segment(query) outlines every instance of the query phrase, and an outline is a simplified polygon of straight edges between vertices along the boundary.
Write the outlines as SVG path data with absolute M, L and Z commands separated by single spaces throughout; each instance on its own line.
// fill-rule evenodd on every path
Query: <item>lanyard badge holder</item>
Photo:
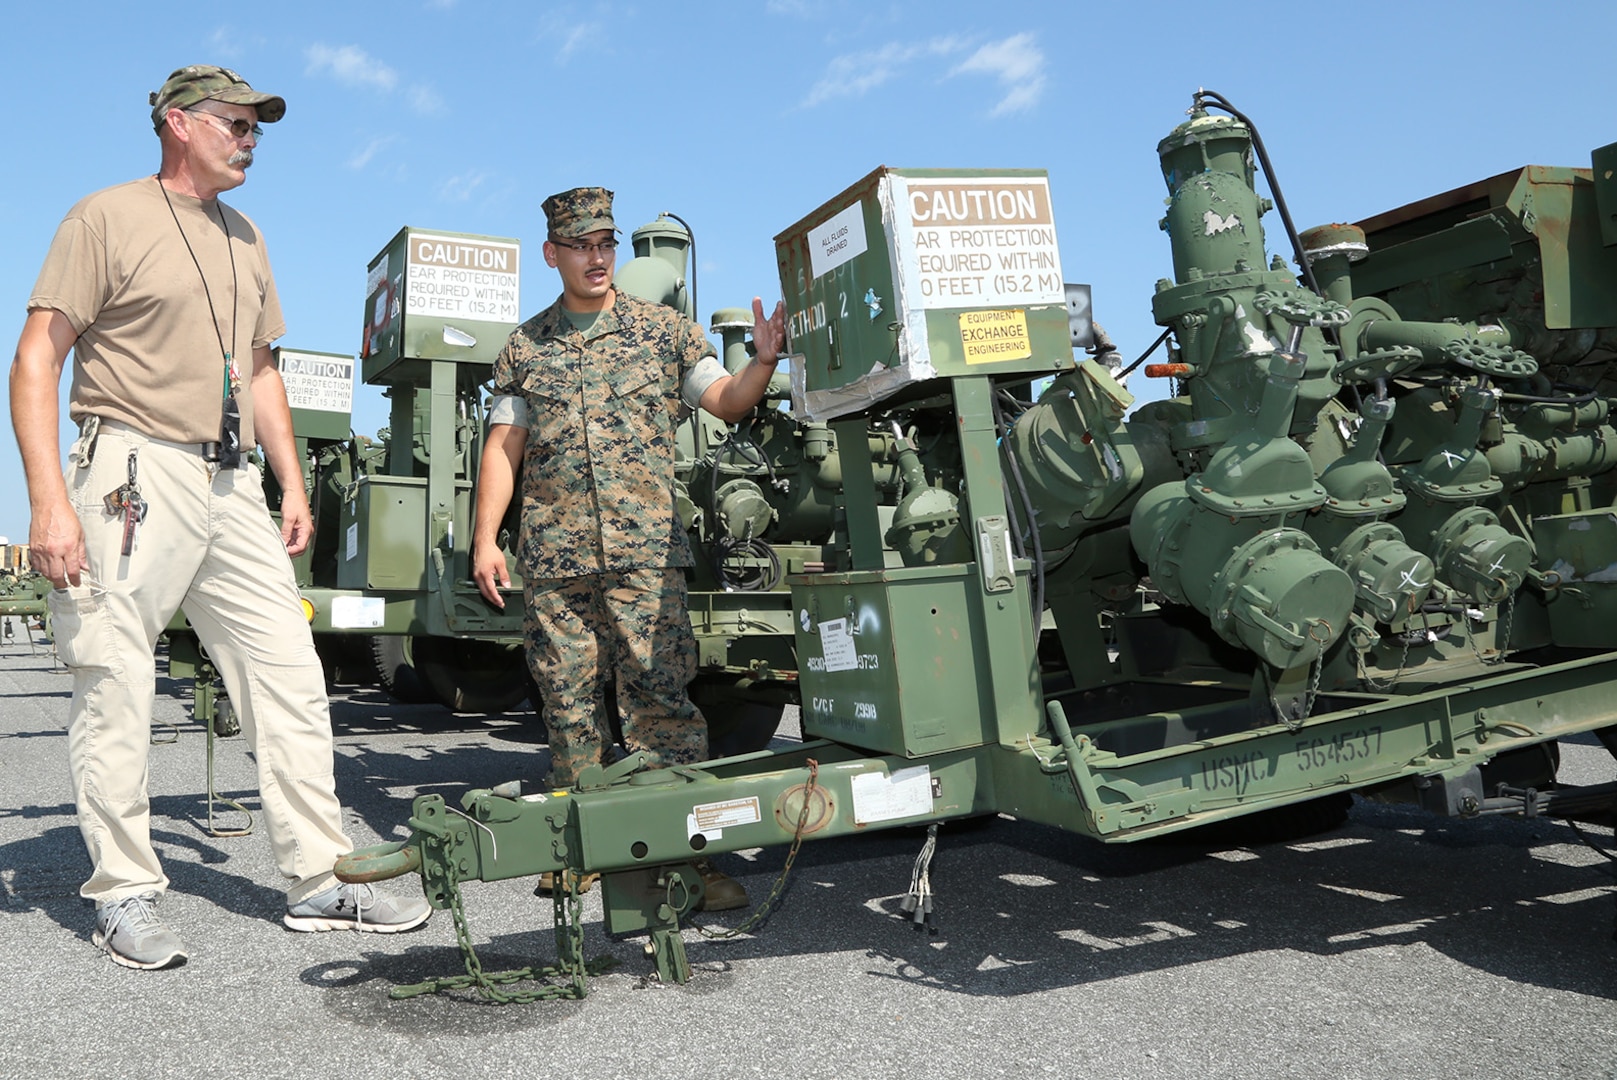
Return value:
M 204 444 L 203 453 L 204 459 L 222 469 L 235 469 L 241 466 L 241 418 L 237 395 L 240 388 L 240 375 L 238 366 L 230 354 L 225 353 L 225 380 L 223 397 L 220 441 Z

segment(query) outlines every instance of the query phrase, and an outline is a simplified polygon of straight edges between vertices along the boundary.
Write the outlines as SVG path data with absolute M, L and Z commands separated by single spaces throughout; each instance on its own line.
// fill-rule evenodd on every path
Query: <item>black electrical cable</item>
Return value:
M 1002 409 L 1003 401 L 1009 396 L 1007 390 L 997 389 L 990 399 L 997 444 L 1003 454 L 1005 450 L 1004 437 L 1008 430 Z M 1026 557 L 1027 549 L 1019 532 L 1013 528 L 1010 535 L 1014 555 L 1018 557 Z M 1018 521 L 1015 509 L 1010 501 L 1010 494 L 1007 490 L 1006 507 L 1010 519 L 1014 524 Z
M 1610 861 L 1617 863 L 1617 855 L 1596 845 L 1579 827 L 1576 821 L 1567 818 L 1566 822 L 1571 829 L 1581 842 L 1592 851 Z
M 713 542 L 715 573 L 721 578 L 720 582 L 728 591 L 769 591 L 774 589 L 783 578 L 781 562 L 772 545 L 760 539 L 754 538 L 743 539 L 724 535 Z M 735 557 L 763 559 L 767 567 L 734 573 L 725 563 Z
M 1576 396 L 1563 397 L 1500 392 L 1499 400 L 1512 403 L 1580 406 L 1597 400 L 1602 396 L 1598 390 L 1589 390 Z
M 1165 329 L 1146 351 L 1132 363 L 1119 371 L 1115 378 L 1121 380 L 1136 369 L 1166 341 L 1172 332 L 1172 327 Z
M 1202 89 L 1195 93 L 1193 100 L 1198 109 L 1206 101 L 1210 101 L 1246 127 L 1251 137 L 1253 147 L 1273 195 L 1275 204 L 1294 251 L 1294 257 L 1310 290 L 1320 297 L 1324 295 L 1304 254 L 1299 235 L 1294 225 L 1278 181 L 1256 125 L 1245 115 L 1228 102 L 1223 96 L 1213 91 Z
M 690 242 L 691 254 L 690 285 L 689 294 L 692 317 L 698 320 L 700 310 L 697 304 L 697 248 L 693 230 L 684 220 L 674 213 L 666 211 L 662 214 L 684 227 Z

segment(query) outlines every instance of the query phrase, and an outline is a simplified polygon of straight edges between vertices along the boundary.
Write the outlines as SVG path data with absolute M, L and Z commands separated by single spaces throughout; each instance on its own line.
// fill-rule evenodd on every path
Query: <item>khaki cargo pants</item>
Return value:
M 90 569 L 80 586 L 52 592 L 49 598 L 56 649 L 74 677 L 69 729 L 69 758 L 79 823 L 94 868 L 80 895 L 99 903 L 166 889 L 168 882 L 151 841 L 147 760 L 155 684 L 154 645 L 176 610 L 182 608 L 219 671 L 256 758 L 264 821 L 278 869 L 290 882 L 288 902 L 296 902 L 333 884 L 332 863 L 353 847 L 344 834 L 333 778 L 333 742 L 323 676 L 280 535 L 269 516 L 258 469 L 213 470 L 194 446 L 152 440 L 121 424 L 102 422 L 90 448 L 84 435 L 75 443 L 66 474 L 69 493 L 85 533 Z M 130 453 L 136 457 L 137 482 L 149 509 L 129 556 L 122 556 L 123 518 L 106 512 L 102 498 L 127 480 Z

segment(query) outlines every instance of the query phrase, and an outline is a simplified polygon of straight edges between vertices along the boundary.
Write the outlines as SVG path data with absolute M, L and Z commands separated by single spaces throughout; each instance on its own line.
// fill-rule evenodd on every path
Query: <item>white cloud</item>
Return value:
M 310 75 L 328 75 L 346 85 L 390 94 L 399 88 L 399 76 L 394 69 L 354 45 L 332 46 L 317 42 L 305 49 L 306 73 Z M 408 87 L 403 91 L 410 106 L 418 113 L 431 115 L 446 112 L 444 100 L 430 85 L 421 84 Z
M 253 30 L 246 30 L 227 24 L 222 24 L 207 35 L 204 41 L 207 51 L 201 58 L 201 62 L 232 66 L 243 57 L 263 49 L 268 43 L 263 34 Z
M 1004 93 L 989 115 L 996 116 L 1027 110 L 1039 102 L 1045 86 L 1045 55 L 1035 43 L 1033 34 L 1024 32 L 997 42 L 985 44 L 951 71 L 949 75 L 974 74 L 988 75 L 1000 83 Z
M 879 49 L 833 57 L 819 81 L 815 83 L 801 104 L 807 109 L 841 97 L 859 97 L 902 74 L 913 64 L 924 59 L 947 56 L 962 50 L 967 45 L 962 39 L 951 36 L 915 43 L 891 43 Z
M 235 60 L 242 55 L 239 36 L 228 26 L 221 26 L 213 31 L 206 40 L 210 55 L 227 60 Z
M 586 23 L 574 27 L 567 33 L 558 49 L 558 57 L 564 60 L 587 47 L 605 39 L 602 25 L 595 23 Z
M 398 77 L 394 70 L 356 46 L 350 45 L 335 47 L 316 42 L 304 51 L 307 64 L 306 73 L 312 75 L 328 73 L 342 83 L 389 92 L 397 85 Z
M 446 107 L 442 98 L 431 86 L 423 84 L 411 88 L 408 92 L 408 97 L 412 108 L 418 113 L 426 115 L 436 115 L 446 111 Z
M 461 174 L 445 180 L 440 186 L 438 192 L 440 198 L 448 202 L 466 202 L 489 180 L 489 174 L 480 170 Z
M 814 12 L 815 4 L 810 0 L 767 0 L 766 9 L 770 14 L 797 16 L 806 16 Z
M 541 19 L 538 28 L 541 42 L 553 46 L 557 59 L 564 62 L 589 48 L 607 48 L 610 43 L 610 37 L 606 23 L 599 19 L 582 20 L 569 8 L 551 12 Z M 593 9 L 592 14 L 601 15 L 600 9 Z
M 348 168 L 355 170 L 362 170 L 375 158 L 378 153 L 389 145 L 397 141 L 398 136 L 388 135 L 371 139 L 367 144 L 352 155 L 346 164 Z

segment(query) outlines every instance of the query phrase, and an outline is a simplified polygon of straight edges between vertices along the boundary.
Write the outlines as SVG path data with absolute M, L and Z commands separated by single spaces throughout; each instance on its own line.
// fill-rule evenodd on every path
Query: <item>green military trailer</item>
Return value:
M 793 415 L 808 430 L 825 431 L 838 478 L 832 536 L 822 557 L 789 567 L 790 617 L 805 742 L 693 766 L 653 769 L 640 754 L 586 772 L 572 791 L 471 790 L 454 810 L 437 794 L 415 800 L 409 840 L 353 853 L 338 868 L 352 882 L 419 872 L 429 901 L 462 919 L 463 883 L 560 871 L 603 872 L 606 931 L 647 933 L 662 977 L 687 978 L 680 921 L 702 896 L 697 856 L 1001 812 L 1118 843 L 1239 818 L 1320 821 L 1353 793 L 1455 816 L 1610 812 L 1617 784 L 1577 790 L 1556 785 L 1556 739 L 1587 731 L 1617 749 L 1617 430 L 1611 419 L 1617 316 L 1617 145 L 1595 151 L 1593 168 L 1523 168 L 1353 224 L 1295 229 L 1250 121 L 1215 93 L 1198 92 L 1189 118 L 1159 143 L 1173 269 L 1151 301 L 1170 353 L 1145 374 L 1177 381 L 1173 397 L 1135 409 L 1116 366 L 1076 355 L 1046 175 L 1032 170 L 877 170 L 778 235 L 775 249 L 791 319 Z M 583 992 L 576 894 L 556 893 L 560 992 Z M 1292 259 L 1268 255 L 1260 218 L 1277 207 Z M 519 996 L 481 973 L 468 950 L 468 982 L 497 1000 Z M 1261 159 L 1272 201 L 1255 186 Z

